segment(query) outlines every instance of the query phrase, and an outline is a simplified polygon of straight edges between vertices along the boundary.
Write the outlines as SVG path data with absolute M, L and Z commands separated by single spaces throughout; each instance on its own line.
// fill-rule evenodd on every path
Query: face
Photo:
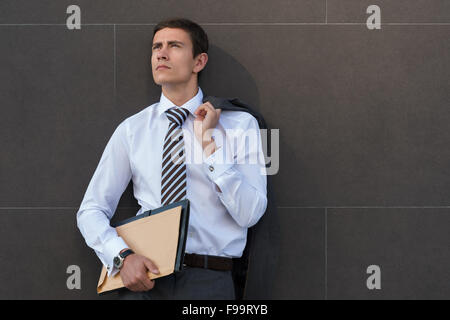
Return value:
M 196 73 L 202 70 L 206 63 L 206 53 L 202 53 L 193 59 L 193 45 L 188 33 L 182 29 L 174 28 L 165 28 L 158 31 L 155 35 L 153 40 L 151 61 L 153 77 L 156 84 L 162 85 L 186 83 L 192 80 Z

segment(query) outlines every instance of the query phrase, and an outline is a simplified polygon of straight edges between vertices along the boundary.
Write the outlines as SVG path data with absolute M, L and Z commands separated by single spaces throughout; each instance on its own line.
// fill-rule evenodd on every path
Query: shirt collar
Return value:
M 188 101 L 181 106 L 178 107 L 180 107 L 188 109 L 193 116 L 195 111 L 203 102 L 203 93 L 200 87 L 198 87 L 198 91 L 196 95 Z M 169 109 L 175 106 L 177 106 L 170 100 L 161 92 L 161 95 L 158 107 L 157 108 L 158 112 L 158 116 L 159 116 Z

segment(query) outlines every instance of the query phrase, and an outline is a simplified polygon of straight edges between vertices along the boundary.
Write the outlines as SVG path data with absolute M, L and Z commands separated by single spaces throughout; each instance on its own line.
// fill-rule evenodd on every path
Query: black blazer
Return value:
M 234 259 L 233 270 L 233 277 L 235 286 L 236 298 L 239 300 L 250 297 L 247 295 L 249 282 L 247 272 L 250 269 L 252 281 L 251 280 L 252 291 L 270 291 L 269 285 L 271 276 L 273 276 L 277 269 L 279 240 L 279 234 L 274 226 L 268 226 L 267 223 L 272 223 L 276 218 L 276 201 L 273 189 L 272 176 L 267 175 L 267 193 L 268 203 L 267 208 L 263 216 L 257 224 L 248 230 L 247 243 L 242 257 L 238 259 Z M 255 117 L 258 122 L 260 129 L 269 129 L 265 120 L 261 114 L 239 99 L 237 98 L 226 98 L 211 96 L 204 96 L 203 103 L 209 101 L 216 109 L 220 109 L 228 111 L 241 111 L 248 112 Z M 268 138 L 268 150 L 270 150 L 270 141 Z M 267 256 L 262 260 L 261 256 Z M 264 249 L 264 253 L 260 252 Z

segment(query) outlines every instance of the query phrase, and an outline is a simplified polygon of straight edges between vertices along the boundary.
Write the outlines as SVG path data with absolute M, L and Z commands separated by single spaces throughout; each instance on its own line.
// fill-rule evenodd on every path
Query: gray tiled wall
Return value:
M 0 38 L 2 45 L 0 64 L 0 139 L 2 150 L 0 158 L 0 238 L 3 248 L 0 252 L 0 298 L 34 298 L 83 299 L 98 298 L 95 291 L 100 265 L 94 253 L 85 244 L 76 226 L 75 214 L 105 146 L 116 126 L 124 119 L 158 100 L 161 89 L 153 83 L 149 62 L 151 32 L 158 21 L 171 16 L 184 16 L 202 24 L 210 39 L 209 61 L 200 84 L 207 94 L 240 98 L 259 110 L 272 128 L 280 128 L 280 170 L 273 178 L 277 200 L 278 214 L 261 222 L 268 235 L 256 245 L 249 273 L 247 298 L 294 299 L 450 299 L 450 196 L 450 150 L 450 86 L 450 1 L 444 0 L 358 1 L 354 0 L 244 1 L 78 1 L 82 15 L 82 30 L 68 30 L 65 25 L 67 8 L 73 1 L 46 1 L 2 0 L 0 4 Z M 115 220 L 132 215 L 138 210 L 129 187 L 121 199 Z M 366 8 L 375 3 L 381 8 L 382 30 L 368 30 Z M 78 265 L 82 272 L 81 289 L 69 290 L 66 285 L 69 265 Z M 367 289 L 367 268 L 372 265 L 380 266 L 381 289 Z

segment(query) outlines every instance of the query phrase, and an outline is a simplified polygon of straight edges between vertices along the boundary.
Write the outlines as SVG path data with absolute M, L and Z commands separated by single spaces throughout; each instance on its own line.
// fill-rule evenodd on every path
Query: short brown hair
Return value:
M 160 30 L 166 28 L 177 28 L 185 30 L 190 36 L 193 46 L 193 58 L 197 57 L 201 53 L 206 52 L 207 54 L 209 46 L 208 38 L 206 33 L 202 27 L 196 23 L 190 20 L 183 18 L 173 17 L 160 22 L 156 25 L 153 31 L 152 42 L 156 33 Z M 202 71 L 201 70 L 198 74 L 199 77 Z

